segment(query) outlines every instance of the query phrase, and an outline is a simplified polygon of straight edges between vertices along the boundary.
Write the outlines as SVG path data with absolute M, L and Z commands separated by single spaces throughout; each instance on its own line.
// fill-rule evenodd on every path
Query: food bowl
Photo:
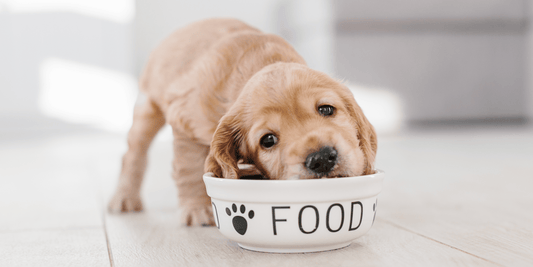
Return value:
M 240 247 L 250 250 L 265 252 L 288 253 L 294 253 L 324 251 L 342 248 L 350 245 L 352 241 L 368 232 L 373 224 L 375 217 L 377 205 L 377 196 L 381 191 L 384 174 L 381 170 L 374 174 L 362 176 L 330 179 L 288 180 L 244 180 L 226 179 L 213 177 L 213 173 L 206 173 L 203 177 L 208 194 L 211 198 L 216 225 L 222 234 L 231 240 L 237 242 Z

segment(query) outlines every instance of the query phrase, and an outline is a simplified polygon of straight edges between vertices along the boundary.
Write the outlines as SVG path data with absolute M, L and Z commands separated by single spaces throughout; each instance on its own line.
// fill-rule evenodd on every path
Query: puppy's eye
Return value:
M 270 148 L 275 145 L 278 141 L 278 139 L 275 135 L 271 134 L 267 134 L 263 136 L 260 141 L 261 146 L 265 148 Z
M 323 116 L 330 116 L 334 114 L 335 108 L 333 106 L 327 105 L 323 105 L 318 107 L 318 113 Z

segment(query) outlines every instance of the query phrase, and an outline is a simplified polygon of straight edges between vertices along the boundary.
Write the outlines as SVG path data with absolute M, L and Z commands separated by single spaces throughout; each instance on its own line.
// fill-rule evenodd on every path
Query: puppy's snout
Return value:
M 311 171 L 320 175 L 326 174 L 330 172 L 336 164 L 337 160 L 337 152 L 334 148 L 329 146 L 325 146 L 318 151 L 312 153 L 307 156 L 305 163 L 306 168 Z

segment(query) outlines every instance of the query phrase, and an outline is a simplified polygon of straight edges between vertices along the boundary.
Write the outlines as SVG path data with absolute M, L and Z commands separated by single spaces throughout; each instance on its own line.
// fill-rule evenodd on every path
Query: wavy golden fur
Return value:
M 372 173 L 377 147 L 376 134 L 347 87 L 323 73 L 308 68 L 303 59 L 285 40 L 278 36 L 264 33 L 237 20 L 229 19 L 211 19 L 192 24 L 175 32 L 162 43 L 152 54 L 140 81 L 140 87 L 148 100 L 135 108 L 133 125 L 128 135 L 129 150 L 124 155 L 122 169 L 117 190 L 109 205 L 111 211 L 141 211 L 140 189 L 147 160 L 147 150 L 156 134 L 166 122 L 172 126 L 174 139 L 173 177 L 178 187 L 183 220 L 188 225 L 213 225 L 210 200 L 205 191 L 202 179 L 203 172 L 212 172 L 218 177 L 235 179 L 247 174 L 258 173 L 269 179 L 306 179 L 322 177 L 305 168 L 306 157 L 322 147 L 334 147 L 338 154 L 335 166 L 327 173 L 327 177 L 355 176 Z M 275 146 L 267 149 L 259 144 L 264 134 L 276 134 L 278 141 Z M 336 108 L 332 116 L 323 116 L 317 113 L 317 108 L 323 104 Z M 240 163 L 250 164 L 255 168 L 244 170 L 239 168 Z

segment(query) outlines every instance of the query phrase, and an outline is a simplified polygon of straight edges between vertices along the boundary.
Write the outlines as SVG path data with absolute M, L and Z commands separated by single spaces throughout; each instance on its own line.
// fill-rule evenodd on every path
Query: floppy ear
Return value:
M 357 129 L 357 136 L 359 140 L 362 151 L 365 156 L 366 160 L 366 166 L 363 175 L 372 174 L 374 173 L 374 164 L 377 151 L 377 136 L 373 127 L 368 120 L 360 107 L 356 102 L 353 96 L 350 91 L 350 95 L 346 96 L 345 102 L 350 115 L 354 119 Z
M 238 170 L 238 161 L 240 157 L 238 152 L 239 148 L 242 143 L 243 135 L 241 127 L 235 116 L 225 115 L 221 119 L 213 137 L 209 154 L 206 160 L 204 168 L 205 172 L 212 172 L 215 177 L 233 179 L 239 179 Z

